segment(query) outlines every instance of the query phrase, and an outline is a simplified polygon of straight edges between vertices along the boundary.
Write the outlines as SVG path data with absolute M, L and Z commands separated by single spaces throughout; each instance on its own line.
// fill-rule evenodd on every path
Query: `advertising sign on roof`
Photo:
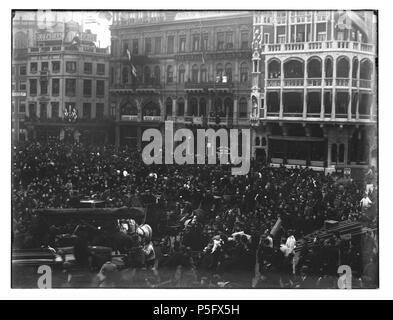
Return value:
M 45 33 L 38 33 L 36 34 L 36 38 L 37 42 L 54 41 L 61 41 L 63 38 L 63 33 L 61 32 L 49 32 Z

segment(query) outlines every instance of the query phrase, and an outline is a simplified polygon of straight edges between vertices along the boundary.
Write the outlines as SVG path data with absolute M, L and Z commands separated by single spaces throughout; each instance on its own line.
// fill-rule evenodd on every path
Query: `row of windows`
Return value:
M 229 115 L 232 118 L 234 114 L 233 111 L 233 100 L 229 98 L 225 99 L 217 98 L 212 102 L 212 108 L 210 116 L 216 115 L 223 116 Z M 188 116 L 209 116 L 207 113 L 207 101 L 203 98 L 199 99 L 199 104 L 197 98 L 193 97 L 188 100 Z M 238 118 L 247 118 L 248 114 L 248 104 L 246 98 L 243 97 L 239 99 L 238 112 Z M 175 112 L 177 116 L 185 116 L 185 101 L 182 97 L 176 100 L 176 107 Z M 173 115 L 173 101 L 171 98 L 167 98 L 166 103 L 166 115 Z
M 195 64 L 192 66 L 190 72 L 187 74 L 185 66 L 183 64 L 178 67 L 178 82 L 183 84 L 187 80 L 195 83 L 198 82 L 209 82 L 208 70 L 206 65 L 199 66 Z M 139 80 L 141 80 L 145 83 L 160 83 L 160 67 L 156 66 L 152 68 L 146 65 L 143 70 L 139 70 Z M 233 79 L 233 67 L 231 63 L 223 64 L 220 63 L 216 65 L 215 76 L 215 80 L 218 82 L 231 82 Z M 245 83 L 249 81 L 249 68 L 248 63 L 244 62 L 240 64 L 240 82 Z M 166 68 L 166 83 L 174 83 L 174 69 L 171 65 Z M 124 84 L 130 82 L 130 71 L 128 67 L 124 67 L 122 71 L 122 83 Z M 113 74 L 111 80 L 113 83 Z
M 22 91 L 26 91 L 26 82 L 22 82 L 16 83 L 18 82 L 13 82 L 12 85 L 12 90 L 15 91 L 19 90 Z
M 172 98 L 167 98 L 165 102 L 165 111 L 166 115 L 187 116 L 209 116 L 218 115 L 223 117 L 227 116 L 232 117 L 234 116 L 234 111 L 233 100 L 230 98 L 223 99 L 219 98 L 213 100 L 211 114 L 208 114 L 207 105 L 207 99 L 192 97 L 188 99 L 188 110 L 186 115 L 185 110 L 185 99 L 181 97 L 176 100 L 175 110 L 173 110 L 173 102 Z M 138 115 L 139 111 L 135 102 L 128 102 L 120 107 L 120 111 L 121 115 Z M 161 110 L 158 104 L 149 103 L 143 106 L 142 114 L 145 115 L 156 116 L 160 116 Z M 248 110 L 246 98 L 242 97 L 239 101 L 239 118 L 247 118 Z
M 39 106 L 40 107 L 39 112 L 39 117 L 42 119 L 48 119 L 48 107 L 52 108 L 51 109 L 51 118 L 56 119 L 60 118 L 59 102 L 50 102 L 50 106 L 46 103 L 40 103 Z M 82 108 L 82 115 L 77 115 L 85 119 L 92 119 L 92 103 L 83 103 Z M 96 112 L 95 119 L 104 119 L 104 103 L 96 103 Z M 29 108 L 29 113 L 30 117 L 37 116 L 37 105 L 35 102 L 31 102 L 28 104 Z M 71 102 L 66 102 L 65 107 L 69 108 L 71 105 L 71 109 L 75 109 L 75 103 Z M 22 111 L 20 106 L 20 112 L 24 112 L 25 112 L 25 107 L 23 104 L 23 111 Z
M 149 37 L 144 39 L 143 48 L 140 48 L 140 39 L 133 39 L 131 42 L 127 41 L 123 41 L 122 46 L 124 56 L 128 50 L 135 55 L 143 53 L 147 55 L 152 54 L 159 54 L 163 53 L 162 41 L 162 37 L 155 37 L 153 38 Z M 191 41 L 191 51 L 194 52 L 209 50 L 208 33 L 203 33 L 201 34 L 193 34 L 189 40 L 184 34 L 178 37 L 178 46 L 176 52 L 187 52 L 188 42 L 186 41 Z M 235 48 L 234 41 L 234 32 L 218 32 L 216 35 L 216 43 L 214 49 L 219 50 L 227 50 Z M 242 31 L 240 35 L 240 49 L 249 49 L 249 31 Z M 166 39 L 166 53 L 171 54 L 175 53 L 175 36 L 168 36 Z M 131 46 L 131 49 L 128 47 Z
M 353 92 L 351 97 L 348 92 L 337 92 L 334 97 L 331 92 L 324 92 L 323 103 L 325 115 L 332 113 L 333 105 L 333 100 L 335 103 L 335 113 L 336 117 L 347 117 L 349 111 L 354 117 L 358 111 L 360 115 L 370 115 L 373 106 L 372 95 L 367 93 L 361 94 Z M 283 93 L 282 100 L 284 117 L 286 113 L 294 115 L 303 114 L 304 102 L 306 103 L 307 113 L 318 115 L 321 113 L 322 107 L 322 95 L 318 92 L 309 92 L 304 100 L 303 94 L 292 92 Z M 268 113 L 280 113 L 280 96 L 278 92 L 268 92 L 266 103 Z
M 280 26 L 274 27 L 275 33 L 272 28 L 269 32 L 263 32 L 263 44 L 270 44 L 277 43 L 275 44 L 292 43 L 299 43 L 317 41 L 319 42 L 331 40 L 331 35 L 327 28 L 326 23 L 317 23 L 315 26 L 316 30 L 315 35 L 311 33 L 311 25 L 291 25 L 290 27 L 284 26 Z M 349 31 L 336 31 L 333 35 L 335 40 L 340 41 L 347 41 L 364 42 L 366 39 L 364 35 L 358 30 L 353 30 Z
M 66 72 L 71 73 L 77 73 L 77 61 L 66 61 Z M 86 74 L 93 74 L 93 63 L 89 62 L 84 62 L 83 71 Z M 60 61 L 51 61 L 51 71 L 54 73 L 60 73 Z M 97 63 L 96 68 L 96 75 L 105 75 L 105 64 L 101 63 Z M 38 72 L 38 62 L 30 62 L 30 73 L 34 73 Z M 40 71 L 49 71 L 49 62 L 42 61 L 40 67 Z M 20 68 L 20 75 L 26 75 L 26 71 L 25 67 L 22 71 Z M 21 73 L 23 70 L 24 74 Z
M 40 85 L 40 94 L 45 95 L 49 94 L 48 91 L 48 81 L 40 81 L 39 83 L 37 79 L 30 79 L 29 82 L 30 82 L 29 91 L 30 95 L 37 95 L 38 91 L 38 82 Z M 76 79 L 65 79 L 65 96 L 76 96 Z M 90 97 L 92 96 L 92 92 L 93 80 L 83 80 L 83 95 Z M 105 80 L 96 80 L 96 97 L 103 97 L 105 94 Z M 52 83 L 51 89 L 52 89 L 51 95 L 55 96 L 60 94 L 60 79 L 51 79 Z
M 348 57 L 344 56 L 338 57 L 335 61 L 331 56 L 327 56 L 324 61 L 318 57 L 312 57 L 305 61 L 301 59 L 290 59 L 284 62 L 282 62 L 274 58 L 268 61 L 268 79 L 281 79 L 281 67 L 284 72 L 284 78 L 304 78 L 305 72 L 309 78 L 322 78 L 323 65 L 324 63 L 325 74 L 325 78 L 332 78 L 334 74 L 334 64 L 336 68 L 335 76 L 338 78 L 347 78 L 352 77 L 353 79 L 372 80 L 374 66 L 370 59 L 364 59 L 359 61 L 358 57 L 354 57 L 351 64 L 351 61 Z M 352 76 L 350 73 L 352 63 Z

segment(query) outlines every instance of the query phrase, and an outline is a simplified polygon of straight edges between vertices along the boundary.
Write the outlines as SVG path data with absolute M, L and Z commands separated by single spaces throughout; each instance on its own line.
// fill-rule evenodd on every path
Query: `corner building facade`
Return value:
M 83 33 L 81 25 L 74 21 L 64 22 L 59 21 L 54 25 L 57 27 L 38 31 L 34 35 L 34 43 L 27 48 L 26 75 L 26 92 L 25 125 L 27 133 L 27 140 L 40 140 L 45 141 L 49 139 L 61 140 L 70 138 L 75 141 L 100 144 L 113 140 L 113 118 L 110 113 L 109 106 L 108 86 L 109 72 L 109 48 L 99 48 L 95 46 L 96 36 L 87 30 Z M 65 120 L 66 111 L 75 113 L 77 117 L 75 121 L 69 122 Z M 73 44 L 72 40 L 76 34 L 81 34 L 81 40 L 79 44 Z
M 271 12 L 254 12 L 252 48 L 253 46 L 252 97 L 253 152 L 255 157 L 273 164 L 304 165 L 332 169 L 342 167 L 359 168 L 376 163 L 377 134 L 376 129 L 377 116 L 376 81 L 376 18 L 371 11 L 352 12 L 314 11 L 285 11 Z
M 169 11 L 153 12 L 139 12 L 115 12 L 111 30 L 112 42 L 111 46 L 112 50 L 110 69 L 110 106 L 116 113 L 116 144 L 139 148 L 143 147 L 142 138 L 143 131 L 148 128 L 159 128 L 164 135 L 164 121 L 169 120 L 174 122 L 175 128 L 186 127 L 192 130 L 205 127 L 242 128 L 249 128 L 251 107 L 250 93 L 251 81 L 251 64 L 252 12 L 173 12 Z M 136 69 L 136 77 L 132 76 L 127 55 L 127 48 L 131 54 L 131 60 Z

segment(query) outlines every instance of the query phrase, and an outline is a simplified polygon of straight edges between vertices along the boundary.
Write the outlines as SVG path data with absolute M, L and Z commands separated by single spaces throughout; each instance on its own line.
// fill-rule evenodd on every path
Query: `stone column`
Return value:
M 303 91 L 303 119 L 306 119 L 307 117 L 307 77 L 308 79 L 307 70 L 307 63 L 305 60 L 304 67 L 304 74 Z
M 280 108 L 279 117 L 282 118 L 283 116 L 284 107 L 283 104 L 283 90 L 285 81 L 284 80 L 284 65 L 283 61 L 279 61 L 281 62 L 281 81 L 280 98 Z
M 176 108 L 177 100 L 175 97 L 172 101 L 172 117 L 175 117 L 176 115 Z
M 52 105 L 53 104 L 49 103 L 47 105 L 47 118 L 50 119 L 52 118 Z
M 267 85 L 267 80 L 269 75 L 268 74 L 268 68 L 267 59 L 265 58 L 265 68 L 264 85 L 264 90 L 265 94 L 264 99 L 264 118 L 268 117 L 267 116 L 267 101 L 266 103 L 267 95 L 267 89 L 266 91 Z M 282 75 L 281 76 L 282 78 Z
M 352 119 L 352 73 L 353 63 L 353 59 L 350 60 L 349 73 L 349 98 L 347 110 L 347 119 L 350 120 Z M 360 66 L 359 67 L 360 69 Z
M 327 140 L 328 145 L 327 160 L 327 166 L 330 167 L 331 165 L 331 157 L 332 147 L 331 142 L 330 144 L 328 137 Z
M 335 119 L 336 111 L 336 78 L 337 80 L 336 73 L 336 60 L 337 59 L 333 58 L 333 77 L 332 82 L 333 80 L 332 87 L 332 105 L 331 118 L 334 119 Z
M 324 119 L 325 109 L 325 99 L 324 95 L 325 81 L 325 62 L 322 58 L 322 66 L 321 83 L 321 111 L 320 118 L 323 119 Z
M 359 110 L 360 94 L 360 61 L 358 62 L 357 79 L 357 96 L 356 113 L 356 120 L 359 120 Z
M 163 98 L 158 98 L 158 102 L 160 107 L 160 111 L 161 121 L 164 122 L 166 117 L 166 108 L 164 103 Z
M 36 107 L 36 117 L 39 118 L 40 118 L 40 110 L 41 106 L 39 102 L 37 102 Z
M 210 95 L 208 99 L 207 112 L 207 116 L 209 119 L 212 109 L 212 99 Z
M 233 106 L 234 110 L 233 111 L 233 123 L 236 124 L 238 123 L 238 96 L 236 96 L 234 97 Z
M 184 106 L 184 115 L 185 117 L 188 116 L 188 97 L 186 94 L 184 101 L 185 99 Z

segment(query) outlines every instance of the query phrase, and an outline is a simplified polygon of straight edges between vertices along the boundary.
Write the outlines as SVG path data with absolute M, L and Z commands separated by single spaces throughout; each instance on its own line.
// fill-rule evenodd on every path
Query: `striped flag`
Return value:
M 126 51 L 128 59 L 130 66 L 132 75 L 135 77 L 137 77 L 137 74 L 136 69 L 131 60 L 131 54 L 128 48 L 127 49 Z

